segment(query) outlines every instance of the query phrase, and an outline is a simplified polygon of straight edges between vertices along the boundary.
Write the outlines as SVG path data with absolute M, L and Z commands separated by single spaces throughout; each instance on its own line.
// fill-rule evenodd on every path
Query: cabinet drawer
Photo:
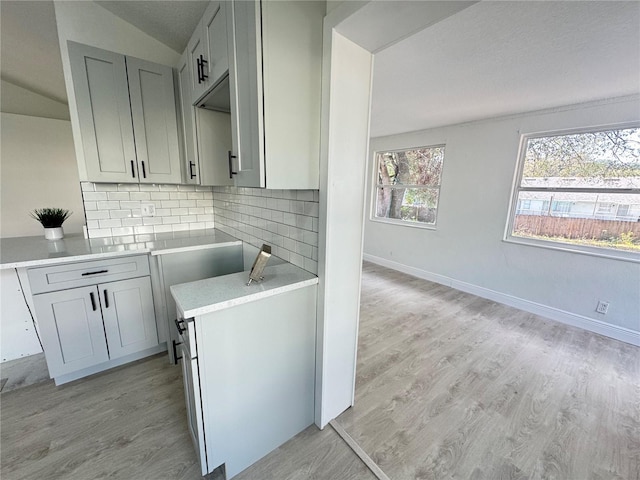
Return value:
M 86 262 L 72 263 L 47 267 L 33 268 L 28 270 L 28 276 L 32 292 L 34 294 L 79 287 L 149 275 L 148 255 L 135 255 L 130 256 Z

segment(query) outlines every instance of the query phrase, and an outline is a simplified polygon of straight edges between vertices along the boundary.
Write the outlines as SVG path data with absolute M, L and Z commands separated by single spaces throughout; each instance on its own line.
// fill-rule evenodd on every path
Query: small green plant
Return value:
M 627 246 L 632 246 L 635 242 L 634 240 L 635 234 L 631 231 L 627 232 L 625 232 L 621 233 L 619 237 L 620 239 L 620 243 Z
M 68 210 L 60 208 L 43 208 L 37 209 L 30 213 L 30 216 L 41 223 L 46 228 L 54 228 L 61 227 L 64 222 L 72 213 Z

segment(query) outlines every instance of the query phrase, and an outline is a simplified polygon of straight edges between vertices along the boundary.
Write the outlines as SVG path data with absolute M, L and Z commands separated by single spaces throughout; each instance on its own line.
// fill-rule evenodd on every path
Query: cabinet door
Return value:
M 150 277 L 141 277 L 133 279 L 102 284 L 98 286 L 102 305 L 104 324 L 104 331 L 106 335 L 110 358 L 114 359 L 158 345 L 157 330 L 154 311 Z
M 41 337 L 50 374 L 53 378 L 102 363 L 109 360 L 98 296 L 98 291 L 95 286 L 91 286 L 35 295 L 33 299 Z
M 115 53 L 75 43 L 69 42 L 69 56 L 83 151 L 88 180 L 95 182 L 138 182 L 137 162 L 129 101 L 125 57 Z
M 195 108 L 192 104 L 192 76 L 191 65 L 187 49 L 182 56 L 177 69 L 178 89 L 180 97 L 180 114 L 182 137 L 183 165 L 184 171 L 183 178 L 183 182 L 189 184 L 199 184 L 199 162 L 195 124 Z
M 187 46 L 187 53 L 191 67 L 192 76 L 191 80 L 192 100 L 193 104 L 206 92 L 208 84 L 206 82 L 206 67 L 208 64 L 208 58 L 206 56 L 206 49 L 202 22 L 200 22 L 196 28 Z M 207 63 L 203 66 L 202 62 L 203 60 Z
M 232 133 L 234 152 L 237 158 L 235 181 L 236 186 L 257 187 L 265 187 L 264 154 L 264 137 L 265 133 L 263 121 L 262 58 L 260 1 L 237 1 L 226 5 L 232 9 L 230 25 L 232 41 L 229 47 L 229 69 L 231 104 Z
M 181 183 L 181 174 L 175 99 L 172 68 L 165 66 L 126 56 L 130 99 L 136 150 L 138 159 L 140 183 Z
M 217 85 L 227 73 L 229 68 L 228 55 L 227 27 L 226 23 L 225 2 L 214 1 L 210 3 L 203 17 L 203 27 L 206 43 L 208 62 L 204 72 L 208 74 L 207 83 L 207 88 Z

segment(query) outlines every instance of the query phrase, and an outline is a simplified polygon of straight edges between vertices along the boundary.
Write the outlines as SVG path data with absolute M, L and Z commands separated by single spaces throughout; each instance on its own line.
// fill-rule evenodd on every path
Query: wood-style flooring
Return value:
M 443 286 L 365 262 L 363 272 L 355 406 L 339 416 L 338 421 L 392 480 L 498 479 L 640 480 L 640 348 L 555 322 Z
M 640 480 L 640 349 L 426 281 L 366 263 L 364 267 L 356 394 L 356 404 L 336 420 L 392 480 L 470 479 Z M 59 387 L 48 381 L 0 394 L 0 459 L 2 480 L 25 479 L 201 479 L 187 428 L 180 368 L 169 365 L 163 354 Z M 321 431 L 312 426 L 234 478 L 241 480 L 376 480 L 373 475 L 330 426 Z M 223 479 L 216 471 L 207 480 Z

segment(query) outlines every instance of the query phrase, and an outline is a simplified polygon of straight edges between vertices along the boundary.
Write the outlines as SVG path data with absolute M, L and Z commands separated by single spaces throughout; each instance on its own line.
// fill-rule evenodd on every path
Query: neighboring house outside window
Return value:
M 375 167 L 376 183 L 372 219 L 394 223 L 418 226 L 434 226 L 436 222 L 438 203 L 445 149 L 444 145 L 418 147 L 394 151 L 376 152 L 375 157 Z
M 575 250 L 600 254 L 608 249 L 624 253 L 623 257 L 640 260 L 640 179 L 640 128 L 623 128 L 541 136 L 527 136 L 523 137 L 521 157 L 507 232 L 507 239 L 544 246 L 569 245 Z

